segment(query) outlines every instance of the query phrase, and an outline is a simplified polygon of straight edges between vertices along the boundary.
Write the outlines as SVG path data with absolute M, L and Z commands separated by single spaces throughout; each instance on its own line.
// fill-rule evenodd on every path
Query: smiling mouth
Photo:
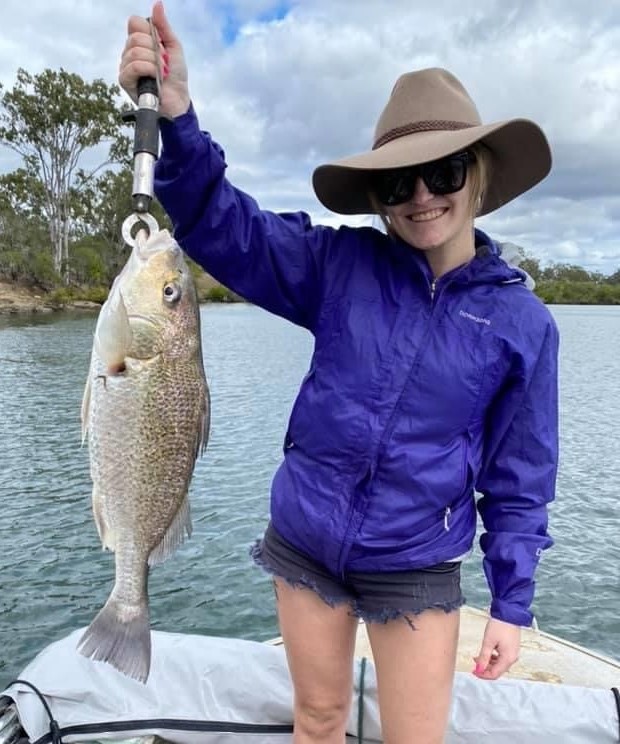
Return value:
M 408 219 L 413 222 L 424 222 L 433 220 L 438 218 L 444 214 L 447 210 L 447 208 L 434 208 L 436 209 L 429 210 L 422 212 L 409 215 Z

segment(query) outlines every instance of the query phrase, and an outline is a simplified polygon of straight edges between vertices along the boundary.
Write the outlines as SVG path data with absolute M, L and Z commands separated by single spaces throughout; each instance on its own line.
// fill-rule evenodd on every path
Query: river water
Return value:
M 43 646 L 90 622 L 107 597 L 113 582 L 113 555 L 101 551 L 91 513 L 87 447 L 81 447 L 79 413 L 95 321 L 93 314 L 67 314 L 0 321 L 0 691 Z M 152 571 L 149 587 L 152 627 L 162 630 L 239 637 L 263 640 L 278 634 L 270 581 L 250 560 L 247 547 L 260 535 L 268 519 L 270 479 L 279 461 L 287 416 L 309 359 L 312 343 L 308 333 L 255 307 L 246 305 L 203 306 L 202 319 L 205 365 L 212 395 L 212 432 L 206 455 L 198 462 L 190 491 L 195 532 L 172 559 Z M 551 508 L 550 529 L 557 543 L 540 564 L 534 609 L 541 628 L 620 659 L 620 550 L 618 501 L 620 494 L 620 307 L 553 306 L 552 310 L 561 331 L 561 460 L 556 501 Z M 464 591 L 471 605 L 486 606 L 489 598 L 477 549 L 464 567 Z

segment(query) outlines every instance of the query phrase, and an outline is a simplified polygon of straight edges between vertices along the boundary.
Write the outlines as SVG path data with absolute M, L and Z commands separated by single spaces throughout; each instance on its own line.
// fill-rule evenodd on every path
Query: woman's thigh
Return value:
M 346 724 L 352 694 L 354 649 L 358 619 L 352 614 L 350 603 L 330 606 L 311 589 L 304 587 L 293 587 L 283 579 L 275 578 L 278 618 L 294 688 L 296 712 L 305 711 L 318 716 L 334 717 L 340 711 Z
M 394 619 L 385 623 L 371 622 L 366 625 L 376 668 L 383 737 L 385 744 L 443 744 L 449 715 L 458 641 L 460 614 L 458 610 L 447 612 L 441 609 L 429 609 L 419 614 Z

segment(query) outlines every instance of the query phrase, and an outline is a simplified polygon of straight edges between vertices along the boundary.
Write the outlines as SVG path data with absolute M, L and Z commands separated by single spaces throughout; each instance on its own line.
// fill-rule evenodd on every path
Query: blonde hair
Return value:
M 474 160 L 469 168 L 468 177 L 470 181 L 470 199 L 469 204 L 470 212 L 473 219 L 477 216 L 482 206 L 484 196 L 489 179 L 492 153 L 484 144 L 478 142 L 468 149 L 474 154 Z
M 483 144 L 479 142 L 466 149 L 474 154 L 474 158 L 468 168 L 467 181 L 470 185 L 469 210 L 473 220 L 478 214 L 481 208 L 489 179 L 492 155 L 490 150 Z M 381 204 L 374 190 L 369 190 L 368 196 L 375 213 L 379 216 L 388 234 L 392 234 L 394 231 L 385 207 Z

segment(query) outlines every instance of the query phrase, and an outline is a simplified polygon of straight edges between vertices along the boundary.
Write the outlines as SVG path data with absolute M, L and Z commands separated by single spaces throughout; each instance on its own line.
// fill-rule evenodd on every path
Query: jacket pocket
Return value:
M 470 447 L 469 436 L 464 436 L 461 446 L 462 452 L 461 465 L 459 479 L 459 490 L 457 496 L 446 505 L 443 511 L 443 521 L 445 531 L 450 531 L 454 516 L 453 512 L 461 503 L 466 496 L 468 496 L 473 487 L 473 471 L 469 463 Z
M 295 423 L 299 418 L 300 412 L 303 406 L 303 398 L 308 387 L 312 382 L 316 373 L 316 369 L 315 356 L 313 356 L 308 370 L 302 379 L 298 393 L 293 405 L 289 418 L 282 448 L 284 453 L 296 446 L 296 442 L 292 433 Z

